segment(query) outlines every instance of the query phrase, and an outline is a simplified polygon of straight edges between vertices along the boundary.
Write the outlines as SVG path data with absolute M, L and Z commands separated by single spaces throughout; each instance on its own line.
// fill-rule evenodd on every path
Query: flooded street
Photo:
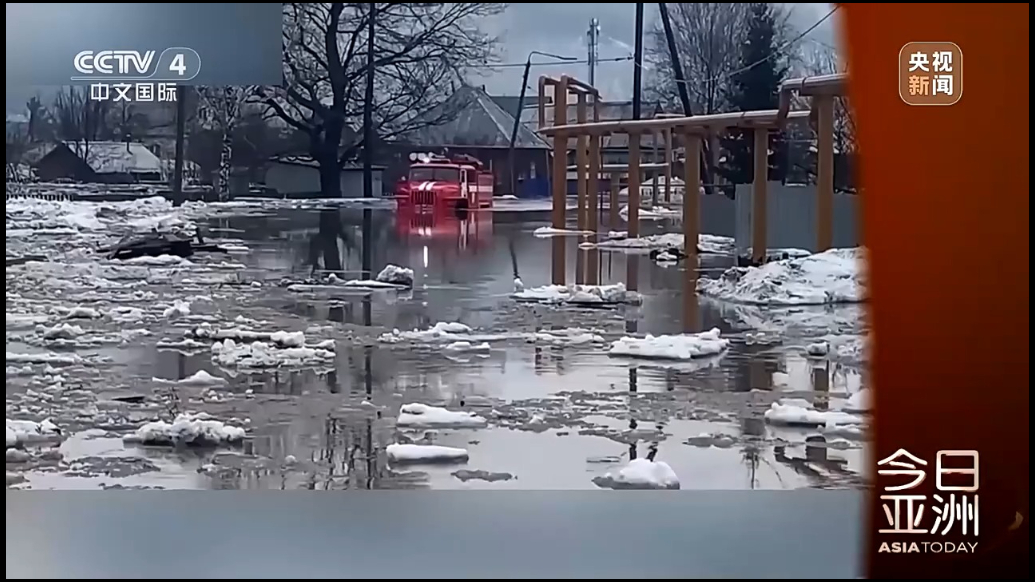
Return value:
M 579 250 L 580 238 L 535 236 L 550 221 L 546 212 L 513 203 L 463 219 L 398 216 L 390 207 L 370 209 L 372 230 L 364 234 L 362 206 L 274 201 L 94 213 L 93 224 L 55 203 L 13 213 L 8 200 L 8 254 L 48 256 L 7 268 L 7 480 L 9 488 L 328 489 L 578 489 L 619 488 L 614 476 L 636 458 L 672 469 L 680 489 L 858 488 L 866 485 L 865 425 L 829 421 L 823 414 L 848 414 L 864 385 L 861 344 L 864 331 L 860 305 L 771 307 L 729 303 L 687 291 L 687 263 L 657 263 L 644 252 Z M 90 250 L 125 225 L 146 226 L 156 222 L 195 228 L 228 253 L 135 262 L 105 261 Z M 564 252 L 569 284 L 584 264 L 601 285 L 621 284 L 643 296 L 634 301 L 596 305 L 515 300 L 515 278 L 527 289 L 548 285 L 556 253 Z M 145 424 L 196 412 L 244 430 L 246 436 L 204 447 L 163 446 L 126 439 Z M 619 357 L 608 350 L 619 338 L 707 332 L 714 328 L 729 344 L 716 355 L 681 359 Z M 373 276 L 388 264 L 413 269 L 412 289 L 338 284 L 361 278 L 363 242 L 373 244 Z M 779 401 L 821 415 L 818 422 L 772 422 L 764 416 Z M 703 254 L 695 277 L 714 280 L 735 263 L 732 254 Z M 36 438 L 12 437 L 12 419 L 36 422 Z M 678 224 L 644 221 L 641 235 L 678 231 Z M 265 353 L 247 343 L 257 339 L 276 345 Z M 40 426 L 47 420 L 60 428 L 59 435 Z M 430 405 L 411 414 L 401 409 L 418 404 Z M 601 230 L 625 230 L 624 222 Z

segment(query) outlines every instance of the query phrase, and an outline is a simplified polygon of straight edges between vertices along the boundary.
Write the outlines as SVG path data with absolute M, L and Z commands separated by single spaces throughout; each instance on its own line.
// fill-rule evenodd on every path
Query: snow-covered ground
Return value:
M 866 297 L 863 274 L 863 263 L 862 248 L 849 249 L 832 249 L 818 254 L 770 262 L 758 267 L 731 267 L 716 279 L 701 278 L 698 282 L 698 290 L 702 293 L 723 300 L 737 303 L 773 306 L 825 305 L 863 302 Z

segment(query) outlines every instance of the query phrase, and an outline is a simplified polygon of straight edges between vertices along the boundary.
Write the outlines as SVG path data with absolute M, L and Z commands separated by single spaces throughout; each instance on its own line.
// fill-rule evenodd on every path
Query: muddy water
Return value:
M 210 236 L 233 239 L 249 249 L 232 256 L 246 267 L 238 275 L 264 284 L 236 295 L 232 289 L 191 318 L 229 321 L 240 315 L 269 322 L 269 328 L 314 329 L 338 342 L 338 359 L 329 369 L 230 372 L 216 368 L 208 355 L 155 348 L 157 339 L 177 336 L 184 322 L 123 345 L 78 351 L 105 359 L 104 367 L 74 372 L 81 386 L 127 419 L 161 410 L 152 378 L 175 380 L 204 369 L 229 380 L 214 398 L 194 389 L 195 409 L 247 423 L 250 437 L 240 448 L 199 452 L 172 452 L 122 445 L 125 427 L 78 425 L 58 448 L 60 462 L 42 460 L 8 465 L 8 481 L 35 488 L 154 487 L 163 488 L 423 488 L 594 489 L 593 479 L 633 458 L 651 455 L 673 466 L 684 489 L 859 487 L 865 483 L 865 442 L 819 437 L 811 431 L 768 427 L 760 416 L 773 400 L 790 395 L 833 409 L 865 385 L 857 363 L 805 357 L 803 346 L 830 333 L 859 333 L 858 308 L 771 310 L 720 305 L 685 294 L 686 266 L 662 267 L 641 256 L 610 252 L 580 257 L 576 239 L 537 239 L 531 232 L 548 220 L 540 214 L 514 212 L 485 214 L 464 222 L 397 224 L 391 212 L 373 211 L 373 232 L 361 233 L 362 210 L 336 209 L 269 212 L 210 219 L 206 226 Z M 459 321 L 485 331 L 522 331 L 567 326 L 598 329 L 608 340 L 627 333 L 674 333 L 718 328 L 734 342 L 724 357 L 686 364 L 643 363 L 609 358 L 601 347 L 548 347 L 515 342 L 496 342 L 489 354 L 450 356 L 438 349 L 379 344 L 374 338 L 384 330 L 425 328 L 439 321 Z M 551 256 L 560 246 L 571 282 L 577 265 L 598 264 L 600 283 L 626 282 L 646 295 L 642 306 L 596 311 L 516 304 L 508 297 L 517 276 L 528 286 L 550 284 Z M 374 245 L 374 268 L 393 263 L 414 268 L 417 285 L 409 292 L 292 293 L 275 283 L 286 277 L 308 277 L 315 267 L 358 278 L 364 237 Z M 401 404 L 416 401 L 469 409 L 492 419 L 485 429 L 397 430 L 393 421 Z M 467 448 L 469 461 L 458 465 L 392 466 L 383 448 L 395 442 L 430 443 Z M 715 276 L 731 263 L 730 257 L 704 256 L 696 276 Z M 8 375 L 8 409 L 13 393 L 24 393 L 36 380 Z M 143 395 L 144 402 L 106 401 L 105 390 Z M 646 233 L 674 230 L 669 223 L 644 223 Z

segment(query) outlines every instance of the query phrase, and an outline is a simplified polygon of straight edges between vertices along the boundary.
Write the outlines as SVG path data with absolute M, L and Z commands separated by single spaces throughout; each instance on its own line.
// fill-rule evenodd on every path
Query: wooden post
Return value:
M 629 132 L 628 187 L 628 195 L 627 199 L 628 207 L 628 238 L 637 238 L 639 234 L 640 184 L 640 134 L 636 132 Z
M 673 159 L 673 139 L 672 128 L 667 128 L 664 133 L 665 137 L 665 181 L 664 200 L 666 204 L 671 203 L 671 190 L 673 175 L 672 167 Z
M 834 181 L 834 101 L 832 95 L 820 95 L 813 98 L 813 104 L 818 110 L 817 147 L 818 151 L 817 186 L 817 252 L 823 252 L 833 247 L 833 203 Z
M 600 135 L 594 135 L 589 138 L 589 160 L 587 229 L 592 233 L 590 241 L 596 243 L 599 239 L 599 178 L 601 169 L 600 146 Z M 594 249 L 589 251 L 588 272 L 589 270 L 588 284 L 599 284 L 599 251 Z
M 577 199 L 577 230 L 582 231 L 587 230 L 587 204 L 588 136 L 584 134 L 579 134 L 576 139 L 576 161 Z M 576 261 L 575 284 L 585 284 L 585 251 L 576 248 Z M 587 94 L 581 91 L 577 97 L 577 123 L 582 124 L 587 123 Z
M 768 129 L 757 127 L 754 131 L 754 170 L 752 228 L 752 259 L 755 264 L 763 264 L 767 253 L 767 193 L 768 171 Z
M 609 227 L 613 230 L 617 230 L 619 223 L 619 203 L 620 183 L 621 173 L 613 170 L 610 174 L 610 185 L 609 210 Z
M 688 131 L 684 136 L 686 158 L 688 162 L 684 164 L 684 172 L 685 190 L 683 202 L 684 252 L 689 256 L 688 261 L 687 272 L 696 267 L 696 256 L 698 252 L 699 236 L 699 211 L 700 199 L 699 190 L 701 177 L 699 163 L 692 162 L 700 159 L 702 144 L 701 137 Z
M 567 149 L 568 135 L 559 134 L 554 136 L 553 145 L 554 160 L 552 194 L 553 201 L 552 216 L 552 226 L 556 229 L 564 229 L 566 225 L 567 179 Z M 554 87 L 554 125 L 567 125 L 567 80 L 563 77 Z M 556 285 L 566 285 L 566 275 L 565 254 L 554 252 L 552 266 L 552 283 Z

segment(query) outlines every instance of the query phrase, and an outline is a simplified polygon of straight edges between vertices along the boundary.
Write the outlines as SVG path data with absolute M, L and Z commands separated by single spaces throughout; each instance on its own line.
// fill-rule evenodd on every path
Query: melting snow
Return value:
M 697 288 L 701 293 L 732 302 L 760 305 L 820 305 L 840 303 L 856 303 L 864 301 L 865 297 L 862 275 L 862 249 L 835 249 L 802 258 L 794 258 L 771 262 L 758 267 L 732 267 L 724 272 L 718 279 L 699 279 Z
M 16 420 L 6 419 L 6 448 L 11 448 L 43 440 L 48 440 L 60 436 L 61 431 L 53 422 L 48 419 L 40 422 L 25 420 Z
M 866 388 L 863 388 L 851 395 L 847 401 L 844 409 L 849 412 L 865 412 L 869 411 L 872 405 L 872 398 L 870 389 Z
M 398 463 L 466 462 L 469 457 L 467 450 L 460 448 L 432 445 L 400 444 L 394 444 L 386 446 L 386 452 L 390 461 Z
M 231 338 L 212 344 L 212 359 L 220 365 L 228 367 L 253 368 L 264 368 L 286 366 L 308 366 L 326 364 L 333 362 L 335 357 L 335 352 L 322 348 L 296 347 L 280 347 L 260 341 L 238 344 Z
M 560 229 L 548 226 L 544 227 L 539 227 L 532 232 L 534 236 L 542 238 L 558 236 L 581 236 L 595 234 L 591 231 L 585 230 L 578 230 Z
M 640 458 L 632 460 L 625 466 L 618 470 L 609 471 L 605 476 L 594 478 L 594 483 L 601 487 L 615 489 L 680 489 L 679 478 L 667 463 Z
M 663 248 L 675 248 L 684 249 L 684 235 L 680 233 L 665 233 L 635 238 L 628 238 L 624 236 L 599 242 L 595 246 L 602 249 L 611 250 L 620 250 L 641 251 Z M 703 254 L 711 254 L 728 255 L 733 254 L 735 247 L 735 240 L 730 237 L 706 234 L 700 234 L 698 241 L 699 252 Z M 626 233 L 614 233 L 623 235 Z
M 816 426 L 839 425 L 858 425 L 863 423 L 863 418 L 845 412 L 835 411 L 822 411 L 804 407 L 794 403 L 788 403 L 774 402 L 769 410 L 765 412 L 765 419 L 772 424 L 791 426 Z
M 621 303 L 636 304 L 642 302 L 642 297 L 639 293 L 628 291 L 622 282 L 611 285 L 550 285 L 528 289 L 521 285 L 516 285 L 512 297 L 519 301 L 537 302 L 555 304 L 561 303 L 580 304 L 617 304 Z
M 490 344 L 486 342 L 476 344 L 469 341 L 455 341 L 445 346 L 445 350 L 452 352 L 487 352 L 491 350 Z
M 722 354 L 728 346 L 729 341 L 720 337 L 720 332 L 716 327 L 708 331 L 695 334 L 653 336 L 649 335 L 644 338 L 624 337 L 612 343 L 609 354 L 613 356 L 653 359 L 687 360 Z
M 398 266 L 393 264 L 389 264 L 376 276 L 375 280 L 379 282 L 412 287 L 414 280 L 414 270 L 407 268 Z
M 49 352 L 45 353 L 34 353 L 30 354 L 24 353 L 20 353 L 6 352 L 6 361 L 9 363 L 35 363 L 58 364 L 72 365 L 82 363 L 83 359 L 76 354 L 61 354 Z
M 453 411 L 443 408 L 416 403 L 402 405 L 397 422 L 399 427 L 481 427 L 486 425 L 485 419 L 472 413 L 466 412 Z
M 228 425 L 220 421 L 212 419 L 209 415 L 202 413 L 192 414 L 188 413 L 179 415 L 170 423 L 159 421 L 148 423 L 141 427 L 133 434 L 125 437 L 125 441 L 154 446 L 179 446 L 208 447 L 241 442 L 247 434 L 243 428 Z
M 165 384 L 173 383 L 178 385 L 187 386 L 202 386 L 206 387 L 213 386 L 221 386 L 227 383 L 225 379 L 215 376 L 204 370 L 200 370 L 189 376 L 182 379 L 173 381 L 155 378 L 154 381 Z

